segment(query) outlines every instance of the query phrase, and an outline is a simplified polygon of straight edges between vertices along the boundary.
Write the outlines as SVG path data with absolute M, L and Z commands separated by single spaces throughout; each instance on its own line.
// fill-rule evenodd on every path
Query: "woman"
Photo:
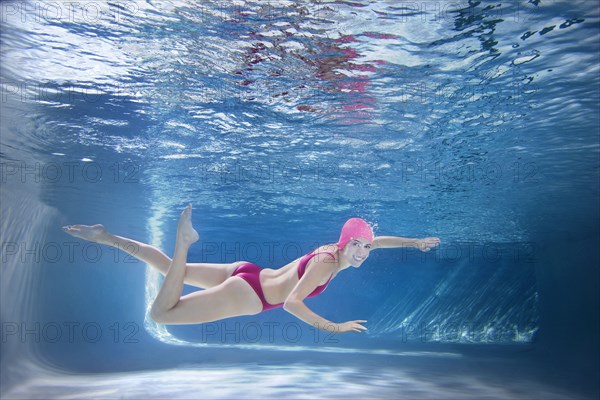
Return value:
M 191 219 L 192 208 L 189 204 L 183 211 L 179 220 L 173 259 L 168 258 L 165 254 L 155 247 L 108 233 L 102 225 L 76 225 L 63 227 L 64 231 L 72 236 L 121 249 L 159 270 L 165 277 L 160 290 L 152 306 L 150 316 L 159 324 L 192 324 L 208 322 L 241 315 L 254 315 L 269 309 L 281 307 L 303 321 L 322 330 L 339 333 L 352 331 L 359 332 L 367 329 L 362 325 L 366 320 L 355 320 L 338 324 L 329 321 L 311 311 L 303 302 L 305 298 L 319 295 L 339 272 L 351 266 L 358 268 L 368 257 L 371 249 L 413 246 L 425 252 L 440 244 L 439 238 L 411 239 L 390 236 L 374 237 L 370 226 L 363 219 L 353 218 L 347 221 L 343 227 L 338 243 L 323 246 L 277 270 L 265 269 L 244 261 L 228 264 L 186 263 L 187 254 L 190 246 L 200 238 L 192 226 Z M 184 283 L 206 289 L 181 296 Z

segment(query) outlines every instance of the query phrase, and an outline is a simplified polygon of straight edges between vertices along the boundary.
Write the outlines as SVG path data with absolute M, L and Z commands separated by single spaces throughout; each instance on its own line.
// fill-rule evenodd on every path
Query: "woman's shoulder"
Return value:
M 333 254 L 337 253 L 338 248 L 337 244 L 333 243 L 331 244 L 326 244 L 318 247 L 312 251 L 310 252 L 313 253 L 333 253 Z
M 333 243 L 335 244 L 329 244 L 323 245 L 315 249 L 308 254 L 315 254 L 319 256 L 319 258 L 323 257 L 331 259 L 332 256 L 337 262 L 338 256 L 338 249 L 337 244 Z M 329 257 L 326 256 L 329 255 Z

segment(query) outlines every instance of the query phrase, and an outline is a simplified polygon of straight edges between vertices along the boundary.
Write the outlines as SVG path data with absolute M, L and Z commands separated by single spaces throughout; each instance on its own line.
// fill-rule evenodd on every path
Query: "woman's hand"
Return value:
M 421 251 L 426 252 L 430 250 L 432 248 L 437 247 L 440 243 L 440 239 L 436 237 L 428 237 L 423 239 L 419 239 L 417 242 L 417 246 Z
M 350 321 L 338 324 L 335 324 L 334 330 L 335 329 L 334 333 L 357 332 L 361 332 L 367 330 L 367 328 L 360 324 L 366 323 L 368 321 L 364 320 L 353 320 L 355 321 Z

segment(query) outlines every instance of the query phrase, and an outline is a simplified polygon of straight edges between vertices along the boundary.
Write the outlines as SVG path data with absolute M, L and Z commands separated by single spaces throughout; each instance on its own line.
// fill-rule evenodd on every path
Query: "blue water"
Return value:
M 122 2 L 1 2 L 1 137 L 1 388 L 2 398 L 410 398 L 598 398 L 599 392 L 600 171 L 599 6 L 593 1 L 421 2 L 347 1 L 291 2 L 134 1 Z M 306 301 L 312 310 L 335 322 L 366 318 L 368 333 L 331 336 L 315 330 L 281 309 L 204 325 L 162 326 L 148 318 L 148 308 L 161 285 L 160 274 L 122 252 L 77 240 L 61 232 L 62 225 L 103 223 L 111 232 L 153 244 L 172 254 L 178 214 L 191 201 L 201 241 L 190 250 L 190 262 L 249 261 L 275 269 L 323 244 L 335 242 L 346 218 L 360 216 L 375 226 L 375 235 L 442 238 L 441 247 L 426 254 L 410 248 L 376 250 L 361 268 L 345 270 L 320 296 Z

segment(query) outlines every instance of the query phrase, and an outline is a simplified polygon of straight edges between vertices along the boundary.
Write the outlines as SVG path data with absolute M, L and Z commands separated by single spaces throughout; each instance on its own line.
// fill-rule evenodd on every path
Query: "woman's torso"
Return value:
M 300 262 L 305 255 L 297 259 L 278 269 L 274 269 L 266 268 L 261 271 L 260 277 L 260 281 L 266 301 L 271 304 L 280 304 L 284 302 L 289 294 L 299 281 L 298 274 L 298 267 Z M 320 253 L 308 261 L 307 268 L 315 260 L 323 260 L 319 257 L 329 257 L 326 253 L 331 253 L 335 255 L 337 260 L 337 246 L 334 244 L 330 244 L 319 247 L 308 254 Z M 329 280 L 330 276 L 325 276 L 319 285 L 323 285 Z

